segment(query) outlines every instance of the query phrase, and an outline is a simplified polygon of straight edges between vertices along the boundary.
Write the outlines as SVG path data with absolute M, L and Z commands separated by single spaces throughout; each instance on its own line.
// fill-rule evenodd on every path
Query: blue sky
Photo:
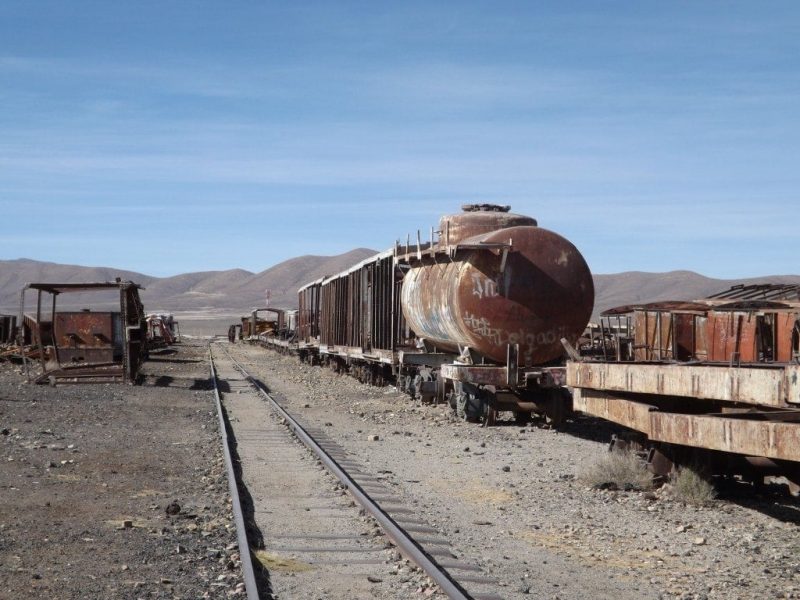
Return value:
M 595 272 L 693 270 L 718 278 L 800 273 L 796 257 L 800 180 L 800 4 L 789 2 L 363 2 L 4 2 L 0 13 L 0 259 L 23 257 L 74 264 L 113 266 L 156 275 L 240 267 L 256 272 L 299 254 L 336 254 L 357 247 L 384 248 L 467 202 L 503 202 L 572 240 Z

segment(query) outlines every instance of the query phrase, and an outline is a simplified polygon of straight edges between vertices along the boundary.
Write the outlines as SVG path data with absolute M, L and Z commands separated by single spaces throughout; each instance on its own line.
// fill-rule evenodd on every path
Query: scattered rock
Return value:
M 179 514 L 181 510 L 181 508 L 177 501 L 171 501 L 167 506 L 165 510 L 166 514 L 172 516 Z

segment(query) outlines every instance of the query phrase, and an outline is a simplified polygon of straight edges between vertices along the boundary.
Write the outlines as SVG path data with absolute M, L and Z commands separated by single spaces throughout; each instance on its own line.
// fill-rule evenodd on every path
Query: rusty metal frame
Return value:
M 629 397 L 592 389 L 576 388 L 573 395 L 573 409 L 617 423 L 644 434 L 652 441 L 720 451 L 749 456 L 757 456 L 790 461 L 800 461 L 800 414 L 795 410 L 785 410 L 729 413 L 725 412 L 709 412 L 698 414 L 679 413 L 661 409 L 654 404 L 658 399 L 643 396 Z
M 144 310 L 138 292 L 144 288 L 130 281 L 118 280 L 114 282 L 77 283 L 30 283 L 25 285 L 20 293 L 20 321 L 31 328 L 32 341 L 36 343 L 43 373 L 35 379 L 37 383 L 115 382 L 135 383 L 146 349 L 146 326 Z M 67 350 L 58 343 L 58 318 L 71 319 L 76 323 L 86 322 L 101 315 L 108 315 L 111 329 L 110 334 L 94 332 L 92 337 L 111 343 L 111 360 L 87 360 L 82 355 L 76 364 L 62 364 L 62 359 Z M 120 301 L 120 312 L 57 312 L 57 296 L 66 293 L 98 292 L 118 289 Z M 42 294 L 51 294 L 50 316 L 50 344 L 45 345 Z M 25 314 L 25 300 L 27 290 L 37 290 L 36 319 Z M 20 331 L 20 342 L 27 378 L 31 381 L 28 358 L 21 326 Z M 114 358 L 114 347 L 115 343 L 120 343 L 122 352 L 120 361 Z M 114 314 L 118 314 L 118 331 L 114 331 Z M 72 340 L 80 339 L 77 334 L 68 333 Z M 107 344 L 98 347 L 101 351 L 109 349 Z M 47 349 L 52 349 L 49 361 Z M 89 349 L 83 348 L 81 354 L 86 353 Z
M 759 406 L 788 408 L 800 404 L 800 364 L 749 366 L 626 363 L 578 362 L 570 361 L 567 365 L 567 385 L 574 387 L 619 392 L 679 397 L 700 401 L 719 401 Z

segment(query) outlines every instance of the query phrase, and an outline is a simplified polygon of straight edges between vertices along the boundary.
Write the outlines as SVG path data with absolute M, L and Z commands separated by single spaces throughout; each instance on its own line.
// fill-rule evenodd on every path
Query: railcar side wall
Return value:
M 320 345 L 360 348 L 365 352 L 372 350 L 395 350 L 397 337 L 401 329 L 398 325 L 398 300 L 396 296 L 396 280 L 394 258 L 390 255 L 378 255 L 347 272 L 324 281 L 320 287 L 319 331 Z

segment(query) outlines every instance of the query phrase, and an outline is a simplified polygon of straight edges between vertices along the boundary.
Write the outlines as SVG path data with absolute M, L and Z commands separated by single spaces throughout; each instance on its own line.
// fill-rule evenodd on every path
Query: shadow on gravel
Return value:
M 151 350 L 149 353 L 150 357 L 156 356 L 156 358 L 167 355 L 172 355 L 177 354 L 177 350 L 173 348 L 163 348 L 161 349 Z
M 250 556 L 257 585 L 259 598 L 263 600 L 273 600 L 274 596 L 269 572 L 255 555 L 254 550 L 260 550 L 265 548 L 263 535 L 255 521 L 255 511 L 253 499 L 247 488 L 242 482 L 243 478 L 240 457 L 238 453 L 238 445 L 229 422 L 227 412 L 223 405 L 222 409 L 223 417 L 228 436 L 230 454 L 235 475 L 243 519 L 245 524 L 250 551 Z
M 213 381 L 209 378 L 184 378 L 165 375 L 154 377 L 149 375 L 142 381 L 141 385 L 145 387 L 178 388 L 202 391 L 209 391 L 214 389 Z M 223 389 L 227 387 L 227 383 L 221 383 L 220 387 L 220 391 L 231 391 Z
M 756 511 L 779 521 L 796 525 L 800 525 L 800 499 L 791 496 L 787 485 L 777 484 L 763 485 L 759 489 L 748 483 L 733 481 L 723 481 L 716 485 L 719 499 L 723 501 L 738 505 L 743 508 Z
M 608 421 L 593 417 L 584 415 L 573 415 L 564 424 L 557 428 L 559 432 L 587 440 L 604 443 L 610 443 L 613 435 L 621 435 L 628 431 L 627 429 Z
M 148 359 L 149 362 L 158 363 L 190 364 L 205 363 L 208 361 L 200 359 L 192 359 L 170 358 L 166 358 L 154 357 L 151 355 Z

